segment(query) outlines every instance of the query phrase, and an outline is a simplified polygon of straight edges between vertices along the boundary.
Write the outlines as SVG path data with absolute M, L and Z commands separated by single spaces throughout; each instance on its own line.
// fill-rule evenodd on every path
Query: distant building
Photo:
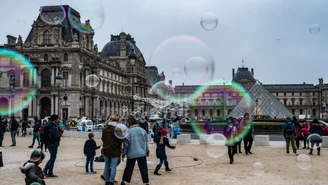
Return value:
M 50 25 L 42 21 L 40 16 L 33 22 L 31 31 L 24 42 L 16 42 L 16 38 L 12 36 L 7 36 L 9 42 L 0 48 L 12 49 L 22 54 L 31 61 L 37 70 L 38 78 L 38 91 L 37 95 L 30 105 L 24 108 L 23 111 L 15 113 L 15 117 L 24 118 L 36 116 L 43 118 L 52 114 L 58 114 L 65 120 L 86 116 L 92 119 L 103 119 L 115 113 L 127 116 L 128 112 L 122 112 L 122 107 L 127 106 L 131 111 L 132 91 L 132 80 L 134 80 L 134 92 L 142 97 L 147 97 L 147 91 L 150 87 L 146 80 L 145 66 L 146 62 L 133 37 L 123 32 L 118 35 L 111 35 L 111 40 L 104 47 L 100 53 L 96 44 L 94 44 L 94 32 L 86 33 L 79 32 L 79 30 L 75 29 L 69 19 L 68 13 L 69 5 L 63 5 L 66 12 L 65 19 L 61 23 L 54 25 Z M 96 74 L 99 78 L 99 84 L 96 88 L 91 88 L 86 85 L 86 77 L 91 74 Z M 134 67 L 134 79 L 132 79 L 132 68 L 128 57 L 131 52 L 135 52 L 137 58 Z M 21 76 L 16 78 L 17 82 L 15 88 L 22 88 L 24 79 L 23 74 L 15 74 Z M 74 10 L 70 12 L 81 25 L 80 14 Z M 8 90 L 1 89 L 0 98 L 5 98 L 10 95 L 3 93 Z M 60 85 L 56 81 L 56 77 L 60 71 L 62 78 Z M 150 109 L 146 105 L 141 105 L 144 112 Z M 90 26 L 90 21 L 86 20 L 86 25 Z M 67 101 L 62 97 L 67 97 Z M 52 11 L 52 15 L 56 13 Z

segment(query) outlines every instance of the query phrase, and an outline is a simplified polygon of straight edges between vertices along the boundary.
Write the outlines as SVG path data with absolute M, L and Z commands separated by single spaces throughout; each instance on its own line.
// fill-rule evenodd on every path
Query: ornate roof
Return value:
M 238 68 L 238 69 L 233 79 L 233 81 L 237 81 L 242 79 L 246 79 L 254 82 L 256 81 L 253 75 L 248 69 L 249 68 L 241 67 L 243 68 Z
M 313 84 L 307 84 L 303 83 L 305 84 L 271 84 L 263 85 L 267 90 L 272 91 L 297 91 L 310 90 L 314 90 L 318 88 Z
M 121 43 L 120 41 L 121 37 L 126 37 L 126 44 L 125 42 L 126 48 L 126 55 L 127 57 L 130 53 L 131 49 L 134 49 L 136 53 L 137 56 L 143 55 L 142 54 L 138 47 L 137 47 L 133 37 L 132 38 L 130 34 L 127 34 L 127 35 L 123 32 L 119 34 L 121 35 L 111 35 L 111 41 L 107 43 L 104 47 L 101 52 L 101 55 L 106 57 L 111 56 L 120 56 L 120 51 Z

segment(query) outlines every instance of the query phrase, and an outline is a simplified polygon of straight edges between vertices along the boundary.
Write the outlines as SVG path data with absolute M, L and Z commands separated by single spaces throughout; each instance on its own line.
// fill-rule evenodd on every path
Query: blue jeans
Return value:
M 105 181 L 108 182 L 114 182 L 115 180 L 117 166 L 119 159 L 119 157 L 110 157 L 104 156 L 105 162 L 104 174 L 103 174 L 105 178 Z M 110 170 L 110 174 L 109 176 L 109 172 Z
M 87 156 L 86 158 L 86 162 L 85 169 L 86 167 L 86 172 L 89 172 L 88 168 L 89 166 L 89 162 L 90 164 L 90 172 L 94 172 L 93 167 L 94 156 Z
M 161 157 L 160 162 L 158 165 L 162 166 L 163 164 L 163 163 L 167 162 L 167 157 L 163 158 L 162 159 Z
M 56 159 L 58 148 L 59 147 L 50 147 L 52 148 L 48 148 L 48 150 L 50 154 L 50 158 L 47 163 L 43 171 L 49 175 L 50 176 L 54 175 L 53 172 L 54 164 Z
M 11 131 L 11 135 L 12 143 L 13 146 L 16 146 L 16 137 L 15 139 L 17 132 L 17 130 L 13 130 L 15 131 Z
M 38 132 L 33 132 L 33 136 L 32 145 L 31 145 L 33 148 L 36 138 L 38 142 L 38 146 L 40 146 L 40 133 Z

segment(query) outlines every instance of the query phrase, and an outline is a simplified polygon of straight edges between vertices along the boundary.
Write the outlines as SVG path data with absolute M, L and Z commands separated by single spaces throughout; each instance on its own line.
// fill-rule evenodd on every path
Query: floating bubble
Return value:
M 185 62 L 184 69 L 185 74 L 191 79 L 201 79 L 205 78 L 210 71 L 208 70 L 212 70 L 214 69 L 212 65 L 212 63 L 207 62 L 206 59 L 203 58 L 199 56 L 194 56 L 190 58 Z
M 97 0 L 86 0 L 82 1 L 78 0 L 71 0 L 70 2 L 70 6 L 71 6 L 68 11 L 68 17 L 71 24 L 75 29 L 82 33 L 90 34 L 94 33 L 95 30 L 99 31 L 103 25 L 105 21 L 105 12 L 106 12 L 103 5 L 102 5 L 101 1 Z M 82 18 L 80 18 L 77 13 L 78 11 L 81 17 Z
M 0 49 L 0 73 L 2 73 L 0 81 L 1 81 L 1 88 L 4 88 L 3 94 L 7 94 L 0 97 L 0 116 L 10 115 L 20 111 L 29 105 L 35 97 L 37 92 L 37 86 L 38 78 L 36 69 L 30 61 L 22 55 L 12 50 Z M 16 88 L 19 84 L 17 83 L 21 76 L 24 76 L 21 78 L 25 78 L 24 83 L 20 82 L 25 86 L 22 88 Z M 20 74 L 15 72 L 20 71 Z M 20 76 L 15 76 L 18 74 Z M 8 108 L 10 104 L 10 109 Z
M 87 86 L 92 88 L 97 86 L 99 83 L 99 77 L 97 75 L 93 74 L 89 75 L 86 77 L 86 84 Z
M 153 85 L 151 89 L 150 89 L 148 93 L 152 95 L 157 95 L 163 98 L 168 98 L 170 95 L 175 93 L 174 87 L 170 84 L 166 84 L 165 81 L 160 81 Z
M 154 165 L 154 162 L 149 160 L 147 160 L 147 164 L 150 165 Z
M 190 85 L 194 85 L 203 84 L 212 80 L 214 76 L 215 63 L 211 53 L 211 49 L 202 41 L 197 38 L 191 36 L 185 35 L 180 35 L 174 37 L 168 38 L 158 45 L 152 54 L 150 60 L 150 65 L 153 65 L 160 69 L 160 68 L 165 69 L 168 65 L 174 71 L 165 74 L 165 79 L 174 79 L 176 84 L 181 84 L 187 81 L 186 79 L 193 79 L 188 81 Z M 201 71 L 201 74 L 205 74 L 202 79 L 197 79 L 192 73 L 197 65 L 203 67 L 199 69 L 206 69 Z M 200 58 L 202 59 L 201 64 L 193 62 L 194 60 Z M 172 95 L 173 99 L 178 98 Z M 148 81 L 152 82 L 152 79 L 148 79 Z M 187 69 L 187 73 L 183 72 Z M 203 65 L 208 66 L 204 68 Z M 176 78 L 178 74 L 179 78 Z
M 123 113 L 128 112 L 128 107 L 126 106 L 122 106 L 122 109 Z
M 201 18 L 200 23 L 203 28 L 204 29 L 208 31 L 212 31 L 213 30 L 217 27 L 218 23 L 218 18 L 215 13 L 210 12 L 209 13 L 205 13 Z
M 114 132 L 115 136 L 119 139 L 123 139 L 127 137 L 128 136 L 128 132 L 126 131 L 128 131 L 128 127 L 127 127 L 123 124 L 118 124 L 115 128 Z
M 309 143 L 309 148 L 312 149 L 316 149 L 321 147 L 322 143 L 322 137 L 318 134 L 312 134 L 308 136 L 307 140 Z
M 254 163 L 253 167 L 253 171 L 255 175 L 260 176 L 264 174 L 264 165 L 261 163 L 257 162 L 255 163 Z
M 34 182 L 29 185 L 42 185 L 42 184 L 38 182 Z
M 207 139 L 206 140 L 206 152 L 210 157 L 215 158 L 219 158 L 223 156 L 224 156 L 227 151 L 227 149 L 225 145 L 226 141 L 226 137 L 224 135 L 215 133 L 217 134 L 213 134 L 209 135 Z M 206 137 L 203 135 L 201 135 L 201 137 Z
M 59 24 L 63 22 L 66 16 L 66 12 L 63 6 L 42 6 L 40 9 L 40 17 L 42 20 L 44 22 L 51 25 L 55 25 Z
M 307 169 L 311 168 L 312 164 L 312 160 L 311 159 L 308 155 L 302 154 L 301 154 L 297 156 L 297 161 L 296 163 L 297 167 L 303 170 L 309 170 Z
M 312 24 L 309 29 L 310 33 L 312 34 L 316 34 L 320 32 L 320 29 L 319 25 L 315 24 Z

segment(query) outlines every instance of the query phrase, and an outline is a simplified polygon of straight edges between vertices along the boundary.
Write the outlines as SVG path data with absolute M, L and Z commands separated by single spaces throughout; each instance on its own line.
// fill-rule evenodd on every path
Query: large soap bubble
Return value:
M 218 23 L 218 17 L 216 16 L 217 15 L 211 12 L 207 12 L 209 13 L 205 13 L 201 18 L 200 23 L 203 29 L 204 29 L 208 31 L 212 31 L 213 30 L 217 27 Z

